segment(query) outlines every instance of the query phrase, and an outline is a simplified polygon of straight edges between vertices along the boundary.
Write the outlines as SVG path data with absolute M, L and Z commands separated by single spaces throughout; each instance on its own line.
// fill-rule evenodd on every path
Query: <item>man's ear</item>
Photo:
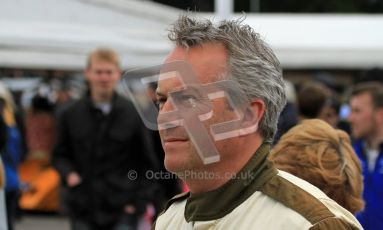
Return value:
M 259 122 L 263 116 L 266 108 L 264 101 L 260 99 L 256 99 L 251 102 L 249 106 L 245 109 L 244 114 L 242 121 L 241 129 L 243 130 L 242 135 L 246 135 L 250 133 L 255 132 L 258 128 Z
M 256 99 L 251 102 L 251 107 L 253 110 L 253 111 L 256 115 L 258 119 L 258 121 L 262 118 L 265 112 L 266 108 L 265 102 L 264 101 L 260 99 Z
M 383 124 L 383 108 L 376 108 L 375 110 L 375 114 L 376 120 L 380 123 L 378 124 Z
M 84 71 L 84 73 L 83 71 L 86 80 L 89 80 L 90 76 L 90 68 L 87 67 Z

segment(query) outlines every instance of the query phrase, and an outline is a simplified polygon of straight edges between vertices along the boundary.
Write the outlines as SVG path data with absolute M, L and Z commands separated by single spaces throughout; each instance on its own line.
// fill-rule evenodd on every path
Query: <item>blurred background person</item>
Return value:
M 352 147 L 348 134 L 343 131 L 334 129 L 324 121 L 317 119 L 304 120 L 304 121 L 291 129 L 284 135 L 273 149 L 269 158 L 273 161 L 278 169 L 288 172 L 309 182 L 319 188 L 339 204 L 354 214 L 363 209 L 364 203 L 362 196 L 362 176 L 360 163 Z
M 287 132 L 290 128 L 294 127 L 298 122 L 298 117 L 297 98 L 296 91 L 294 85 L 294 84 L 289 81 L 285 80 L 285 89 L 287 102 L 285 106 L 280 115 L 277 126 L 277 132 L 274 138 L 274 143 L 277 143 L 282 135 Z
M 298 92 L 298 108 L 300 120 L 317 118 L 325 121 L 333 127 L 337 127 L 339 119 L 339 115 L 340 103 L 338 97 L 336 93 L 322 83 L 318 82 L 311 81 L 304 84 Z
M 38 159 L 49 160 L 53 147 L 55 135 L 55 129 L 54 125 L 53 104 L 46 97 L 36 94 L 32 99 L 31 107 L 30 111 L 26 115 L 26 136 L 28 148 L 29 152 L 28 157 Z
M 69 80 L 58 80 L 57 83 L 54 84 L 55 91 L 54 92 L 55 102 L 55 106 L 58 107 L 73 100 L 74 98 L 72 91 L 71 84 Z
M 17 109 L 15 105 L 11 94 L 4 84 L 0 82 L 0 112 L 1 118 L 5 126 L 5 136 L 6 140 L 1 155 L 5 171 L 5 182 L 6 180 L 5 189 L 6 205 L 7 215 L 8 229 L 13 230 L 14 220 L 18 210 L 18 203 L 20 191 L 19 177 L 18 172 L 18 167 L 25 152 L 25 149 L 23 143 L 23 138 L 20 127 L 21 119 L 17 119 L 16 111 Z
M 5 197 L 4 191 L 5 187 L 5 172 L 1 156 L 0 159 L 0 230 L 7 230 L 8 228 L 7 223 L 7 219 Z M 0 153 L 2 156 L 6 141 L 6 126 L 1 116 L 0 119 Z
M 152 153 L 150 140 L 146 129 L 140 119 L 132 103 L 118 95 L 115 90 L 116 85 L 120 79 L 121 73 L 119 65 L 119 58 L 116 52 L 107 48 L 101 48 L 92 52 L 88 57 L 87 66 L 85 70 L 85 76 L 89 86 L 89 91 L 79 100 L 71 102 L 61 109 L 58 115 L 57 128 L 57 142 L 54 149 L 53 164 L 61 176 L 62 182 L 67 190 L 65 200 L 71 222 L 71 229 L 76 230 L 102 230 L 106 229 L 117 230 L 131 230 L 137 228 L 138 219 L 142 216 L 146 209 L 146 205 L 153 198 L 151 192 L 155 190 L 155 183 L 144 178 L 146 170 L 157 171 L 157 163 Z
M 349 116 L 349 121 L 351 125 L 352 135 L 355 139 L 353 146 L 362 164 L 364 179 L 364 197 L 366 204 L 364 211 L 358 215 L 358 219 L 365 229 L 383 229 L 383 215 L 382 211 L 383 203 L 383 85 L 378 82 L 367 82 L 356 84 L 352 91 L 350 101 L 351 112 Z
M 47 96 L 42 93 L 40 91 L 32 97 L 31 106 L 26 112 L 25 123 L 25 133 L 28 150 L 24 161 L 18 166 L 20 179 L 22 183 L 22 191 L 19 203 L 21 209 L 31 211 L 57 211 L 59 208 L 58 190 L 59 186 L 59 178 L 58 174 L 53 168 L 50 163 L 53 147 L 55 135 L 55 122 L 53 112 L 53 104 L 49 101 Z

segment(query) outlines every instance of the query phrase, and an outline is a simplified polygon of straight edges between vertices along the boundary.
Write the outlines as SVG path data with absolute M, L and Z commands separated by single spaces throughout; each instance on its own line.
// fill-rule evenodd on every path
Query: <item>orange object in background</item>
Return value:
M 28 185 L 26 189 L 22 193 L 19 202 L 20 208 L 24 210 L 35 211 L 52 211 L 57 212 L 59 209 L 59 185 L 60 181 L 58 173 L 50 166 L 49 161 L 45 160 L 37 159 L 29 159 L 22 163 L 19 168 L 20 181 Z

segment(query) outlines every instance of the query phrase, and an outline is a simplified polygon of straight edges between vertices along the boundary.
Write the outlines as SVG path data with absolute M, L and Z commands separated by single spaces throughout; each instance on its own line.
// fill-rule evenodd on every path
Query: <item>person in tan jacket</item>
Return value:
M 319 119 L 306 119 L 283 135 L 279 142 L 272 149 L 269 159 L 274 162 L 277 168 L 290 173 L 309 182 L 319 188 L 339 204 L 354 214 L 364 209 L 364 202 L 362 196 L 363 185 L 362 170 L 361 165 L 357 156 L 352 147 L 349 135 L 343 131 L 332 127 L 327 123 Z

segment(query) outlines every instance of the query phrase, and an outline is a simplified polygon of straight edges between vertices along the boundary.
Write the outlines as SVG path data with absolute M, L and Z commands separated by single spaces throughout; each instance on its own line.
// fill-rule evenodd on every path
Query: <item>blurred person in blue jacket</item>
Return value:
M 8 89 L 0 82 L 0 118 L 4 128 L 3 136 L 5 143 L 1 149 L 1 157 L 4 165 L 5 175 L 5 192 L 7 216 L 8 228 L 9 230 L 13 230 L 13 224 L 17 209 L 18 205 L 19 191 L 19 185 L 18 166 L 21 160 L 23 152 L 23 144 L 22 135 L 20 131 L 18 123 L 15 115 L 16 107 L 13 100 L 12 96 Z
M 352 131 L 352 136 L 356 139 L 353 146 L 358 156 L 361 160 L 364 178 L 364 197 L 366 204 L 364 211 L 358 214 L 358 219 L 365 229 L 383 229 L 383 215 L 382 211 L 383 205 L 383 85 L 377 82 L 364 82 L 356 85 L 352 91 L 350 100 L 351 112 L 349 118 Z

